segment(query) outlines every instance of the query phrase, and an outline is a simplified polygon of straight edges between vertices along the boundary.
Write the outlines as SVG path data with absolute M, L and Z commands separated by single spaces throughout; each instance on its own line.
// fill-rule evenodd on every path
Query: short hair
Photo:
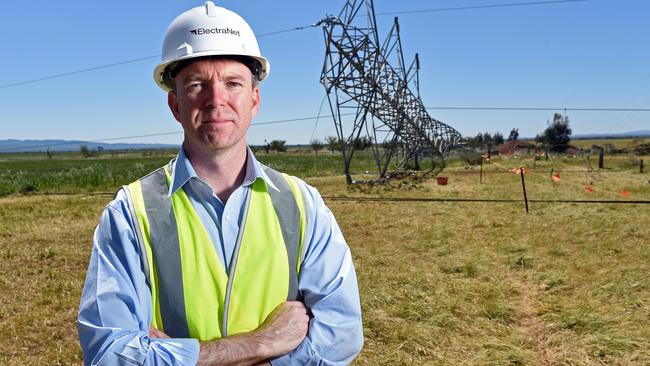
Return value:
M 227 59 L 239 62 L 245 65 L 252 73 L 252 88 L 256 87 L 259 83 L 259 77 L 262 67 L 259 61 L 251 57 L 235 55 L 218 55 L 216 56 L 208 56 L 185 59 L 169 64 L 165 69 L 163 73 L 163 84 L 171 90 L 175 90 L 175 83 L 174 79 L 181 70 L 193 62 L 200 60 L 212 60 Z

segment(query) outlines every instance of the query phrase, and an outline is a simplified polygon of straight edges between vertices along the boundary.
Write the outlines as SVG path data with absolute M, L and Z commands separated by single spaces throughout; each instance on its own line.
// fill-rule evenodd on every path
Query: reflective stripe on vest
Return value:
M 205 341 L 256 329 L 277 305 L 286 300 L 295 300 L 298 296 L 298 277 L 300 268 L 305 217 L 302 196 L 293 178 L 263 166 L 266 174 L 278 189 L 269 188 L 264 180 L 258 179 L 250 186 L 228 276 L 221 264 L 207 232 L 182 187 L 168 198 L 170 175 L 166 168 L 161 168 L 126 187 L 127 198 L 134 222 L 136 234 L 141 250 L 142 263 L 152 294 L 153 326 L 173 337 L 186 338 L 190 337 Z

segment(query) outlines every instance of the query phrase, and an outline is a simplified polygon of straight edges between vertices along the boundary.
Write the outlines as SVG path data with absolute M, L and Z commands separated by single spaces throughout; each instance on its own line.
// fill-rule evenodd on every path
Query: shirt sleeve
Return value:
M 310 309 L 313 317 L 310 321 L 307 337 L 294 351 L 271 361 L 273 365 L 348 365 L 360 351 L 363 345 L 363 334 L 358 286 L 350 250 L 332 213 L 326 206 L 316 189 L 299 180 L 303 195 L 307 220 L 303 247 L 305 252 L 300 272 L 299 289 L 306 307 Z
M 199 342 L 194 339 L 155 339 L 148 336 L 152 315 L 150 290 L 146 283 L 140 258 L 139 247 L 134 236 L 134 226 L 128 209 L 124 190 L 120 190 L 115 200 L 106 207 L 94 234 L 92 251 L 78 315 L 78 329 L 85 365 L 196 365 L 199 353 Z

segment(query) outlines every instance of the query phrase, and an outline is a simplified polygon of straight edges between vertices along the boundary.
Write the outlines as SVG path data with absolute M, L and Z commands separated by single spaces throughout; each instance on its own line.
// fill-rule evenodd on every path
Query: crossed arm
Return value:
M 197 366 L 221 365 L 225 366 L 234 365 L 271 365 L 268 359 L 286 354 L 296 348 L 303 340 L 307 333 L 309 321 L 308 311 L 302 302 L 294 301 L 288 301 L 279 305 L 269 316 L 261 327 L 255 331 L 224 338 L 219 340 L 201 343 Z M 154 328 L 150 328 L 149 335 L 153 338 L 170 338 L 164 333 Z

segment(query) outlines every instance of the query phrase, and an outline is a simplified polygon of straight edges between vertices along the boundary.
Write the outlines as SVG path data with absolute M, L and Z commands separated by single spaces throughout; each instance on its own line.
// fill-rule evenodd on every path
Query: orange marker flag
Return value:
M 621 196 L 625 198 L 628 198 L 630 195 L 629 191 L 625 190 L 624 190 L 621 192 Z
M 516 168 L 512 169 L 512 173 L 513 171 L 516 175 L 517 174 L 527 173 L 526 169 L 522 167 L 518 167 L 520 168 Z
M 588 186 L 585 187 L 586 192 L 592 193 L 594 191 L 593 188 L 594 187 Z
M 560 181 L 560 173 L 556 173 L 552 175 L 551 178 L 553 181 L 558 182 Z

